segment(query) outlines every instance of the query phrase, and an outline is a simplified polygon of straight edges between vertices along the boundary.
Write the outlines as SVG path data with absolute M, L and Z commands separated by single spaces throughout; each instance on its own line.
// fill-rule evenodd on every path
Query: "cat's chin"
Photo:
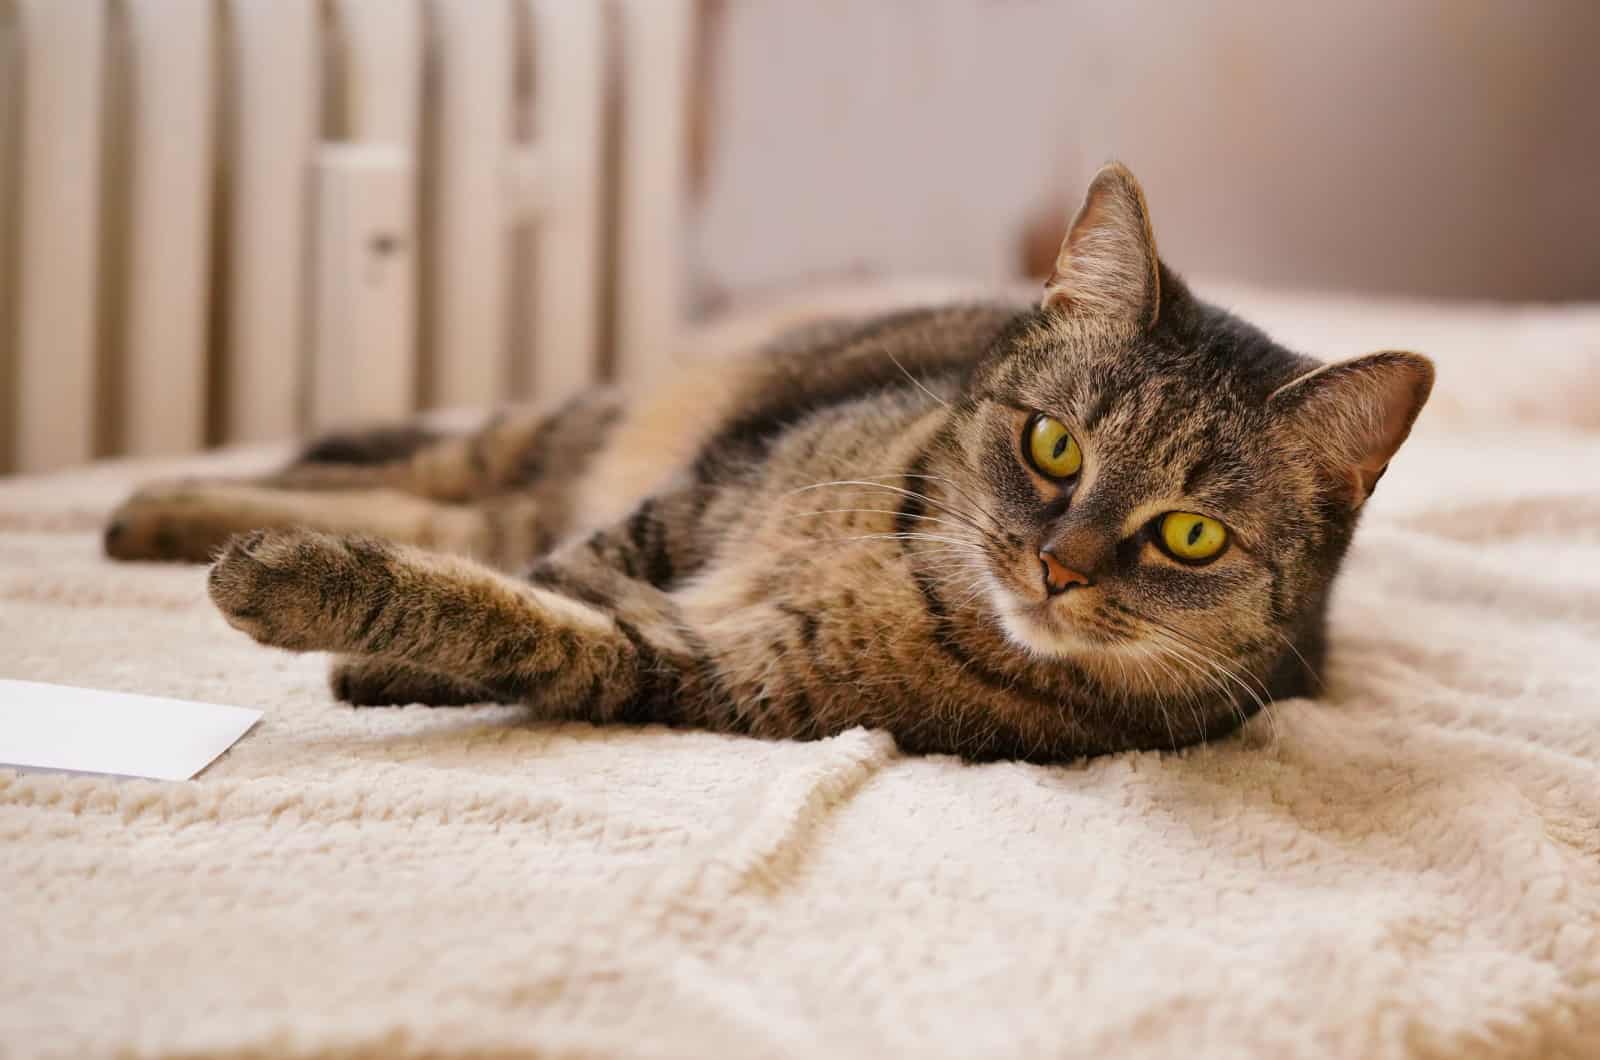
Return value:
M 1058 601 L 1021 598 L 995 581 L 990 581 L 990 599 L 1005 634 L 1017 646 L 1033 654 L 1052 657 L 1081 659 L 1088 656 L 1103 655 L 1119 646 L 1118 639 L 1100 631 L 1091 624 L 1074 622 Z
M 1105 650 L 1106 645 L 1102 642 L 1071 633 L 1045 628 L 1038 622 L 1028 617 L 1011 612 L 1001 611 L 1002 625 L 1009 639 L 1014 643 L 1033 654 L 1065 658 L 1075 658 Z

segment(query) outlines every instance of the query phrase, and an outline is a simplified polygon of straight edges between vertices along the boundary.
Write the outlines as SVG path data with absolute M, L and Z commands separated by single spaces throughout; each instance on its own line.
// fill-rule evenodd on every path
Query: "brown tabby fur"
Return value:
M 1329 591 L 1365 498 L 1427 398 L 1433 369 L 1416 354 L 1382 353 L 1330 368 L 1280 348 L 1255 329 L 1196 300 L 1156 256 L 1142 193 L 1126 170 L 1112 165 L 1097 177 L 1064 245 L 1041 307 L 957 306 L 808 328 L 750 357 L 648 392 L 594 391 L 550 415 L 506 413 L 479 431 L 451 437 L 410 429 L 327 439 L 286 470 L 256 481 L 161 484 L 138 493 L 114 516 L 105 545 L 116 558 L 215 559 L 209 591 L 228 621 L 268 646 L 337 653 L 333 690 L 352 704 L 526 702 L 539 717 L 697 726 L 774 738 L 819 738 L 860 724 L 890 730 L 907 750 L 1051 760 L 1122 749 L 1178 747 L 1228 732 L 1270 700 L 1314 689 Z M 1169 511 L 1200 511 L 1228 526 L 1229 545 L 1205 566 L 1181 564 L 1156 546 L 1152 520 Z M 1085 453 L 1082 472 L 1064 484 L 1044 478 L 1023 458 L 1022 430 L 1039 410 L 1066 423 Z M 1050 596 L 1041 579 L 1042 548 L 1090 583 Z

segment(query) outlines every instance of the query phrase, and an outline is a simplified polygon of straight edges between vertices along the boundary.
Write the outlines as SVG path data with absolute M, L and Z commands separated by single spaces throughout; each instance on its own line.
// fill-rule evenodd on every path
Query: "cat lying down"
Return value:
M 256 480 L 162 483 L 140 491 L 113 515 L 104 544 L 116 559 L 212 560 L 209 594 L 229 622 L 267 646 L 334 653 L 333 692 L 352 704 L 517 702 L 548 718 L 693 726 L 773 738 L 819 738 L 858 725 L 888 729 L 907 750 L 1048 761 L 1131 748 L 1174 748 L 1228 733 L 1271 700 L 1315 690 L 1329 593 L 1363 504 L 1428 398 L 1434 370 L 1420 355 L 1386 351 L 1329 366 L 1281 348 L 1252 326 L 1198 300 L 1157 257 L 1143 194 L 1128 170 L 1112 164 L 1093 180 L 1037 307 L 953 306 L 804 329 L 754 355 L 638 391 L 593 390 L 551 414 L 509 412 L 467 435 L 404 428 L 326 439 L 282 471 Z

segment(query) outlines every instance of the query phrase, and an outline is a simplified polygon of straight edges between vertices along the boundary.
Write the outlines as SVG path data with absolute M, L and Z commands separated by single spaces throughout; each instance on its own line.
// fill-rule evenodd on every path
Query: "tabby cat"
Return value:
M 1131 748 L 1175 748 L 1228 733 L 1271 700 L 1315 690 L 1329 593 L 1364 502 L 1412 426 L 1432 387 L 1432 364 L 1414 353 L 1383 352 L 1328 366 L 1286 350 L 1246 323 L 1197 300 L 1157 257 L 1142 191 L 1127 169 L 1112 164 L 1093 180 L 1037 308 L 967 305 L 807 327 L 752 355 L 643 392 L 594 390 L 550 415 L 508 413 L 457 436 L 409 428 L 325 439 L 281 472 L 253 481 L 187 481 L 143 489 L 114 514 L 104 544 L 114 558 L 214 560 L 208 591 L 229 623 L 270 647 L 335 653 L 332 690 L 350 704 L 518 702 L 541 718 L 695 726 L 771 738 L 816 739 L 857 725 L 887 729 L 906 750 L 1048 761 Z

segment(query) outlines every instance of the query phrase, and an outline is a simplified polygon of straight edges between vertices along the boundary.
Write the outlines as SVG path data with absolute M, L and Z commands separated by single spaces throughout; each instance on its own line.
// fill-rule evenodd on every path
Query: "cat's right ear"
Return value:
M 1155 324 L 1160 302 L 1159 264 L 1148 212 L 1142 190 L 1130 171 L 1119 163 L 1111 163 L 1098 172 L 1062 244 L 1044 291 L 1042 309 L 1068 315 L 1108 319 L 1142 332 Z

